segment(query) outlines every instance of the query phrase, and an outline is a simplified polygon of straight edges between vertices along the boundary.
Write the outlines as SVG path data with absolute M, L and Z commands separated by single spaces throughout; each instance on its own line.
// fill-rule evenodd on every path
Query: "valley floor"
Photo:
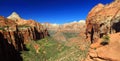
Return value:
M 22 51 L 21 54 L 22 52 L 21 56 L 23 57 L 23 61 L 82 61 L 86 58 L 88 50 L 90 43 L 88 42 L 83 41 L 82 37 L 77 37 L 77 34 L 75 33 L 66 33 L 60 32 L 59 34 L 58 32 L 56 36 L 53 36 L 57 33 L 52 33 L 51 32 L 52 36 L 48 37 L 45 38 L 40 40 L 34 41 L 29 42 L 26 46 L 27 46 L 28 51 Z M 63 39 L 56 39 L 56 37 L 65 37 L 66 40 L 64 41 L 61 40 Z M 71 35 L 73 36 L 70 36 Z

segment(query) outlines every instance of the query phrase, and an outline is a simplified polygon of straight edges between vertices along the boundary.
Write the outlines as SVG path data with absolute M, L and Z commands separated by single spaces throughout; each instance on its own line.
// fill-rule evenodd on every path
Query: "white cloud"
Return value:
M 53 26 L 59 26 L 59 24 L 53 23 L 55 24 L 50 24 Z
M 62 24 L 65 25 L 67 25 L 75 23 L 79 22 L 77 23 L 85 23 L 85 20 L 78 20 L 80 21 L 75 21 L 67 23 Z
M 81 20 L 77 21 L 69 22 L 71 23 L 76 23 L 77 22 L 81 23 L 85 23 L 85 20 Z
M 84 23 L 85 23 L 85 20 L 80 20 L 77 22 Z
M 73 21 L 75 23 L 78 21 Z

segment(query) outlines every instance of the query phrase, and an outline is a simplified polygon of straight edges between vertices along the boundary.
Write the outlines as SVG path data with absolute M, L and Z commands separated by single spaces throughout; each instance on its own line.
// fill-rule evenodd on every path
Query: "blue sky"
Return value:
M 8 16 L 13 12 L 15 11 L 16 12 L 23 18 L 26 19 L 32 19 L 42 23 L 45 22 L 54 23 L 61 24 L 69 22 L 77 21 L 81 20 L 86 19 L 86 17 L 88 13 L 93 7 L 99 3 L 106 4 L 111 2 L 114 0 L 0 0 L 0 15 L 7 17 Z

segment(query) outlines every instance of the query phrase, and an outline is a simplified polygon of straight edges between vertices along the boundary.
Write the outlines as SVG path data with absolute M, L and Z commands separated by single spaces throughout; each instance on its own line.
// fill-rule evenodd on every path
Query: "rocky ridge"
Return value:
M 26 43 L 30 41 L 37 40 L 44 38 L 45 36 L 49 36 L 48 35 L 47 29 L 43 27 L 40 23 L 38 23 L 33 20 L 25 20 L 21 18 L 20 17 L 17 13 L 13 12 L 12 15 L 11 15 L 7 18 L 2 17 L 4 16 L 0 16 L 0 40 L 1 38 L 0 43 L 1 41 L 0 46 L 1 44 L 0 53 L 0 58 L 1 56 L 0 60 L 5 61 L 21 61 L 22 59 L 21 57 L 20 59 L 19 52 L 20 51 L 27 50 L 25 44 L 26 46 Z
M 119 22 L 120 16 L 120 12 L 119 8 L 120 10 L 119 4 L 120 6 L 120 2 L 119 1 L 115 1 L 110 4 L 105 5 L 101 4 L 96 5 L 89 13 L 87 18 L 86 21 L 86 28 L 87 26 L 86 33 L 87 37 L 90 38 L 90 37 L 92 38 L 91 41 L 96 38 L 98 37 L 98 38 L 103 36 L 104 35 L 114 33 L 119 32 L 119 28 L 120 27 L 116 28 Z M 95 37 L 92 37 L 93 35 L 91 34 L 94 34 Z
M 88 56 L 85 61 L 120 61 L 119 55 L 120 55 L 118 51 L 120 51 L 119 48 L 120 43 L 118 42 L 120 41 L 119 38 L 120 26 L 119 28 L 120 24 L 120 1 L 118 0 L 113 1 L 112 3 L 104 5 L 103 4 L 99 4 L 94 7 L 89 13 L 86 20 L 86 40 L 91 42 L 92 43 L 89 50 Z
M 114 33 L 116 34 L 111 34 L 109 35 L 110 39 L 108 44 L 104 45 L 101 44 L 102 41 L 103 43 L 103 37 L 102 39 L 98 39 L 96 43 L 93 43 L 90 47 L 89 53 L 87 58 L 86 61 L 120 61 L 120 57 L 119 50 L 120 52 L 119 46 L 120 48 L 120 43 L 119 39 L 120 37 L 120 33 Z
M 14 12 L 9 16 L 6 18 L 16 21 L 21 19 L 21 17 L 15 12 Z
M 43 25 L 49 30 L 59 31 L 64 32 L 81 32 L 85 31 L 85 22 L 86 21 L 82 20 L 78 22 L 72 22 L 59 25 L 60 24 L 56 24 L 44 23 Z

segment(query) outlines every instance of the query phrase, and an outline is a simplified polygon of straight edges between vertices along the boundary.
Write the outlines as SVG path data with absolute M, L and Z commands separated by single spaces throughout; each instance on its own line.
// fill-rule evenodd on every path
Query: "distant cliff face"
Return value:
M 48 28 L 48 30 L 52 30 L 66 32 L 78 32 L 85 31 L 85 22 L 86 21 L 82 20 L 78 22 L 74 22 L 62 24 L 61 25 L 57 24 L 51 24 L 47 23 L 43 24 L 44 26 Z
M 2 16 L 0 16 L 0 48 L 1 46 L 0 51 L 0 57 L 3 57 L 1 58 L 0 59 L 0 60 L 5 61 L 18 61 L 20 60 L 20 56 L 18 59 L 19 53 L 19 51 L 24 50 L 26 50 L 25 46 L 27 42 L 35 40 L 38 40 L 43 38 L 47 36 L 48 36 L 47 28 L 46 30 L 41 24 L 36 22 L 32 20 L 25 20 L 19 17 L 19 15 L 14 12 L 14 13 L 7 18 L 5 18 Z
M 120 1 L 115 1 L 110 4 L 105 5 L 101 4 L 96 5 L 89 13 L 86 20 L 86 27 L 87 27 L 86 31 L 86 35 L 89 41 L 90 39 L 92 43 L 93 42 L 95 42 L 93 40 L 97 38 L 100 38 L 104 35 L 113 33 L 120 32 L 120 27 L 118 27 L 120 23 L 119 24 L 120 20 L 120 6 L 119 8 L 120 4 Z
M 70 31 L 73 32 L 71 31 L 76 32 L 80 32 L 85 31 L 85 22 L 86 21 L 82 20 L 78 22 L 73 22 L 64 24 L 61 26 L 61 30 L 68 32 Z

